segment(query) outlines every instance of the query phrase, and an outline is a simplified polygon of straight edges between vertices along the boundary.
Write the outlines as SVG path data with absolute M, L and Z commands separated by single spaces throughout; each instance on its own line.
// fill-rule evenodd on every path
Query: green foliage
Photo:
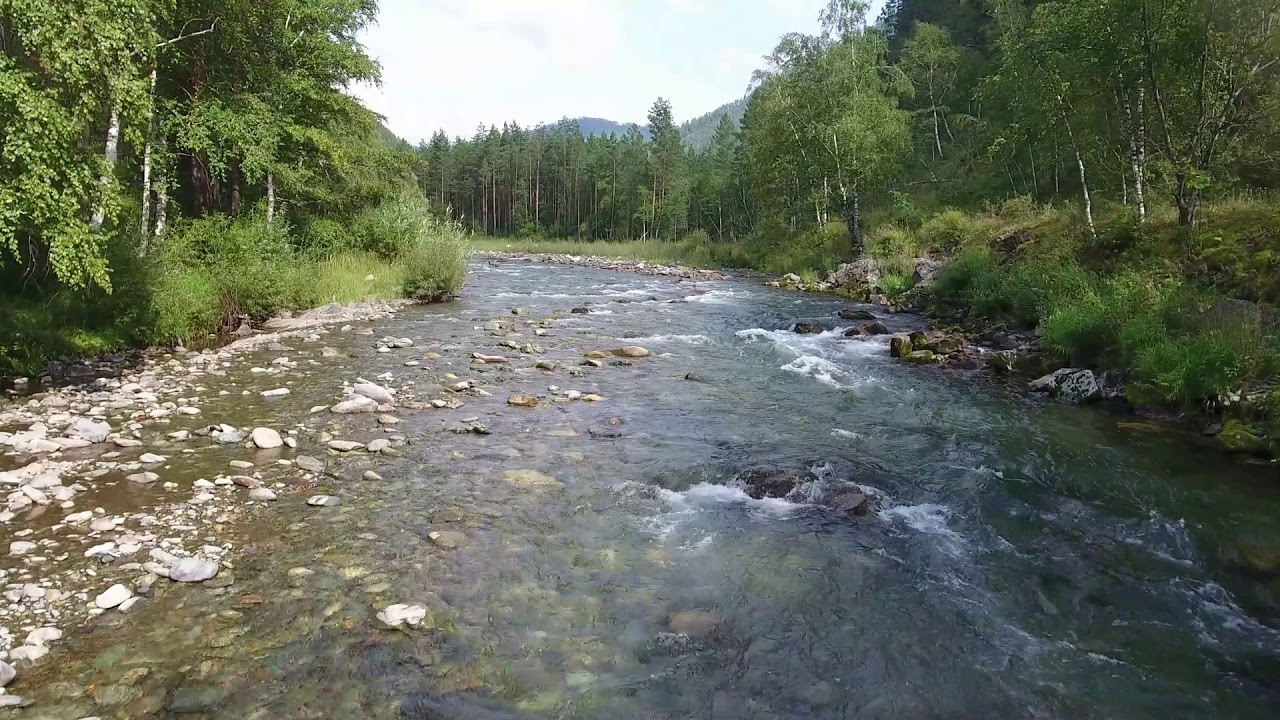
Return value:
M 969 215 L 959 210 L 949 209 L 933 215 L 923 223 L 918 233 L 921 242 L 928 248 L 935 251 L 952 251 L 970 242 L 974 237 L 974 224 Z
M 420 227 L 420 231 L 412 247 L 402 260 L 405 266 L 404 295 L 420 301 L 436 301 L 445 299 L 456 293 L 465 282 L 468 245 L 464 235 L 456 225 L 429 217 Z
M 879 259 L 904 258 L 915 258 L 919 253 L 919 244 L 913 232 L 895 224 L 888 224 L 877 227 L 869 233 L 866 243 L 866 250 L 868 254 Z
M 886 273 L 881 277 L 878 284 L 880 288 L 885 294 L 891 298 L 900 296 L 912 287 L 912 279 L 910 274 L 895 271 Z
M 175 282 L 185 289 L 179 296 L 199 297 L 201 292 L 197 289 L 207 284 L 212 286 L 223 318 L 229 320 L 241 315 L 256 318 L 265 318 L 278 308 L 290 306 L 298 263 L 286 225 L 278 222 L 270 225 L 258 217 L 235 221 L 225 216 L 212 216 L 207 218 L 179 223 L 163 246 L 162 265 L 166 271 L 178 273 Z

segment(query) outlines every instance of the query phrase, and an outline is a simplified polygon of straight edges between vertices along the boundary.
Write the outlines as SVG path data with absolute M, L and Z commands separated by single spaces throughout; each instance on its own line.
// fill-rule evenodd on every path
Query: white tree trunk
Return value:
M 1063 121 L 1073 148 L 1081 180 L 1087 225 L 1091 236 L 1095 241 L 1097 238 L 1097 232 L 1094 220 L 1091 198 L 1084 159 L 1069 119 L 1063 98 L 1058 96 Z
M 267 198 L 266 221 L 268 225 L 272 225 L 274 217 L 276 199 L 275 190 L 275 186 L 273 173 L 269 171 L 267 175 Z
M 156 198 L 155 209 L 155 223 L 153 232 L 157 245 L 162 240 L 165 231 L 167 222 L 168 192 L 167 166 L 161 161 L 157 171 L 157 181 L 155 189 Z M 162 135 L 157 141 L 158 147 L 163 151 L 167 144 L 166 140 Z
M 101 184 L 104 195 L 109 187 L 118 157 L 118 153 L 120 133 L 119 110 L 117 106 L 112 110 L 106 139 L 105 156 L 108 168 L 101 178 Z M 105 198 L 96 206 L 91 217 L 91 227 L 94 232 L 100 231 L 105 220 Z
M 144 145 L 143 160 L 143 171 L 141 213 L 141 230 L 139 252 L 142 256 L 147 252 L 151 229 L 150 225 L 151 213 L 151 189 L 152 155 L 151 134 L 154 130 L 152 121 L 154 110 L 148 114 L 147 133 Z M 157 78 L 157 70 L 153 64 L 150 79 L 150 99 L 154 106 L 155 89 Z

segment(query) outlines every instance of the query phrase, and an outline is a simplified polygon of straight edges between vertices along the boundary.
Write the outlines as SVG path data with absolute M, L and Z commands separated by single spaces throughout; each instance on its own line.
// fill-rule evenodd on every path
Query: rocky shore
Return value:
M 345 396 L 315 412 L 375 412 L 387 435 L 366 444 L 339 440 L 302 422 L 291 428 L 238 427 L 210 414 L 209 406 L 229 406 L 233 391 L 208 387 L 256 350 L 280 353 L 268 366 L 249 369 L 252 375 L 273 380 L 274 387 L 254 393 L 244 389 L 235 404 L 267 404 L 290 393 L 291 370 L 337 354 L 320 343 L 331 332 L 360 332 L 350 325 L 331 331 L 332 324 L 388 318 L 401 304 L 365 303 L 321 308 L 295 316 L 282 316 L 218 350 L 157 349 L 57 367 L 33 384 L 21 378 L 0 405 L 0 524 L 8 539 L 0 549 L 0 707 L 25 705 L 23 698 L 3 691 L 29 665 L 41 663 L 67 632 L 104 613 L 125 613 L 154 594 L 159 583 L 199 584 L 213 590 L 234 584 L 237 547 L 235 528 L 246 516 L 267 511 L 280 495 L 307 487 L 327 471 L 326 452 L 390 453 L 406 439 L 394 432 L 394 391 L 359 379 L 344 384 Z M 214 447 L 235 450 L 220 472 L 182 483 L 169 480 Z M 281 342 L 289 337 L 315 349 L 293 352 Z M 413 343 L 392 338 L 379 341 L 379 348 L 406 347 Z M 319 458 L 297 452 L 301 442 L 317 447 Z M 315 507 L 333 504 L 325 495 L 308 499 Z

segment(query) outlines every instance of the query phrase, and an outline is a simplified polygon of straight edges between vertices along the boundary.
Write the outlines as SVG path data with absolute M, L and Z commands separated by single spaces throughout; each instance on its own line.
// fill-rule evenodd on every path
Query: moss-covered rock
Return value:
M 908 335 L 914 350 L 921 350 L 926 349 L 930 342 L 928 335 L 923 332 L 914 332 Z
M 943 337 L 927 344 L 924 348 L 937 354 L 944 355 L 952 354 L 960 351 L 964 347 L 964 342 L 960 339 L 956 337 Z
M 1216 437 L 1220 446 L 1228 452 L 1241 454 L 1264 455 L 1268 452 L 1267 444 L 1253 428 L 1238 419 L 1229 419 L 1224 423 L 1221 431 Z
M 890 343 L 890 355 L 894 358 L 902 358 L 912 353 L 914 349 L 911 339 L 907 336 L 898 335 L 891 338 Z
M 919 364 L 930 364 L 934 362 L 935 358 L 935 354 L 929 350 L 916 350 L 902 357 L 903 361 Z

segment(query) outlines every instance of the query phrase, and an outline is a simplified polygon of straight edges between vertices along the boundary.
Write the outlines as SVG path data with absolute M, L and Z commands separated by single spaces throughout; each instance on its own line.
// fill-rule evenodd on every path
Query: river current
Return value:
M 290 378 L 293 393 L 275 403 L 241 399 L 273 382 L 245 372 L 279 353 L 241 364 L 224 380 L 238 389 L 204 412 L 241 426 L 319 424 L 307 409 L 333 401 L 342 381 L 391 373 L 390 385 L 429 399 L 441 385 L 471 378 L 493 396 L 466 396 L 461 408 L 398 413 L 411 444 L 391 459 L 341 458 L 336 480 L 289 495 L 239 530 L 242 550 L 230 589 L 175 588 L 123 615 L 104 615 L 57 650 L 65 656 L 27 682 L 36 704 L 14 717 L 399 718 L 868 718 L 1280 718 L 1280 481 L 1274 467 L 1246 465 L 1190 448 L 1139 422 L 1031 398 L 976 373 L 906 365 L 889 359 L 886 339 L 844 338 L 841 299 L 784 292 L 747 281 L 696 281 L 515 261 L 476 264 L 460 299 L 367 324 L 379 336 L 411 337 L 414 348 L 378 354 L 370 337 L 335 332 L 323 341 L 342 353 Z M 743 469 L 768 464 L 811 474 L 815 481 L 784 499 L 753 500 L 732 479 Z M 879 513 L 847 518 L 822 506 L 823 494 L 849 481 L 882 495 Z M 407 631 L 382 629 L 373 614 L 392 602 L 426 606 L 428 627 Z M 653 356 L 598 368 L 578 368 L 586 351 L 643 345 Z M 234 450 L 200 453 L 175 479 L 191 481 L 225 465 Z M 93 696 L 135 667 L 150 668 L 116 706 Z M 373 437 L 381 430 L 368 416 L 335 419 L 344 436 Z M 600 402 L 551 402 L 550 386 L 604 396 Z M 831 328 L 821 335 L 796 335 L 785 328 L 806 318 Z M 507 406 L 511 392 L 546 396 L 536 409 Z M 307 507 L 307 495 L 322 491 L 343 498 L 337 507 Z M 884 316 L 894 331 L 922 328 L 920 317 Z M 507 365 L 471 365 L 472 352 L 511 357 Z M 458 434 L 458 423 L 478 417 L 491 434 Z M 461 534 L 451 550 L 428 537 L 441 529 Z M 544 352 L 528 355 L 497 346 L 506 339 Z M 536 336 L 528 322 L 548 319 L 546 336 Z M 382 482 L 359 481 L 364 468 L 377 469 Z M 561 363 L 555 372 L 534 369 L 540 359 Z

